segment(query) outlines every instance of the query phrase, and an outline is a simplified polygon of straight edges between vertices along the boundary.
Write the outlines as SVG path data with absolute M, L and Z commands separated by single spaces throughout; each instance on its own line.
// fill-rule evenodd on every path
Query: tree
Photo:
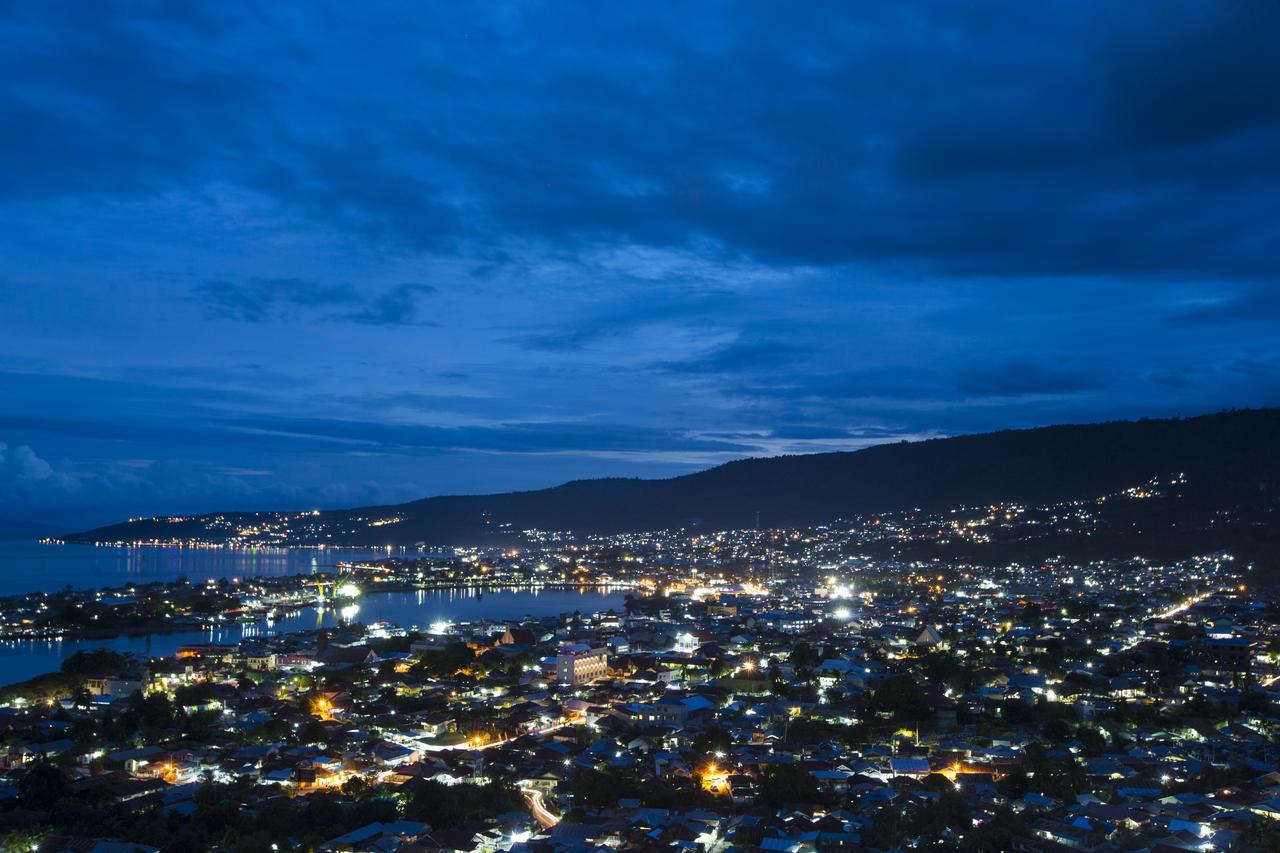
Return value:
M 61 671 L 66 674 L 77 675 L 118 675 L 134 670 L 134 661 L 132 656 L 119 653 L 107 648 L 100 648 L 90 651 L 78 651 L 61 662 Z
M 523 805 L 522 797 L 510 786 L 495 781 L 482 786 L 470 784 L 446 785 L 430 780 L 418 779 L 405 786 L 409 795 L 404 807 L 404 816 L 409 819 L 426 822 L 434 829 L 447 829 L 464 822 L 490 818 L 505 812 L 519 810 Z
M 563 786 L 575 804 L 586 807 L 600 808 L 616 804 L 619 799 L 636 797 L 638 793 L 638 780 L 628 773 L 614 769 L 602 770 L 587 768 L 578 768 Z
M 298 739 L 300 743 L 309 744 L 323 744 L 327 743 L 329 735 L 329 730 L 317 719 L 311 717 L 298 733 Z
M 759 798 L 761 803 L 773 807 L 779 807 L 799 803 L 821 803 L 822 798 L 815 780 L 803 767 L 791 764 L 769 766 L 762 772 L 759 779 Z
M 0 835 L 0 851 L 29 851 L 37 849 L 47 832 L 37 828 L 24 827 L 10 830 Z
M 1063 801 L 1071 801 L 1079 791 L 1087 790 L 1087 781 L 1082 770 L 1071 755 L 1050 758 L 1040 744 L 1032 743 L 1025 748 L 1026 766 L 1030 779 L 1027 783 L 1031 789 Z
M 143 696 L 140 691 L 135 691 L 129 698 L 129 708 L 132 713 L 136 714 L 141 727 L 152 729 L 168 728 L 174 724 L 175 718 L 174 708 L 167 695 L 160 692 L 154 692 Z
M 475 658 L 474 652 L 465 643 L 453 642 L 446 646 L 443 650 L 426 654 L 423 658 L 423 665 L 430 672 L 437 675 L 446 676 L 452 675 L 460 670 L 468 668 L 474 664 Z
M 189 740 L 204 744 L 209 741 L 218 729 L 220 721 L 220 714 L 215 711 L 201 711 L 190 715 L 184 715 L 181 721 L 181 729 L 183 736 Z
M 1072 728 L 1068 722 L 1060 718 L 1053 718 L 1043 723 L 1042 732 L 1047 740 L 1057 743 L 1061 743 L 1067 741 L 1072 735 Z
M 59 800 L 70 795 L 71 787 L 62 769 L 42 758 L 34 763 L 18 782 L 19 800 L 23 807 L 38 811 L 46 811 L 52 808 Z
M 196 706 L 208 703 L 218 698 L 218 692 L 215 686 L 209 683 L 202 683 L 190 685 L 183 685 L 176 690 L 174 700 L 177 705 L 181 707 Z
M 789 662 L 798 669 L 811 669 L 819 663 L 818 658 L 809 643 L 801 641 L 793 645 L 788 658 Z
M 877 709 L 893 713 L 898 720 L 922 720 L 922 715 L 928 707 L 928 698 L 923 688 L 909 675 L 896 675 L 886 680 L 874 694 L 874 701 Z
M 1076 733 L 1076 737 L 1084 747 L 1087 753 L 1092 756 L 1100 756 L 1107 747 L 1107 740 L 1098 730 L 1087 726 L 1081 726 Z
M 732 747 L 732 740 L 728 732 L 721 728 L 710 726 L 694 738 L 691 745 L 692 749 L 704 757 L 719 752 L 726 752 Z
M 994 817 L 966 833 L 960 849 L 974 853 L 996 853 L 1014 849 L 1014 841 L 1029 836 L 1029 828 L 1022 818 L 1008 809 L 996 813 Z

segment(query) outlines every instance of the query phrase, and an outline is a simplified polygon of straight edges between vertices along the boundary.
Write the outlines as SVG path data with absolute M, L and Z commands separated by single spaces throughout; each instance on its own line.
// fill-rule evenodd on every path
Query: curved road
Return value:
M 532 788 L 526 788 L 522 792 L 528 804 L 531 814 L 543 829 L 549 829 L 553 827 L 559 822 L 560 818 L 546 808 L 543 792 Z

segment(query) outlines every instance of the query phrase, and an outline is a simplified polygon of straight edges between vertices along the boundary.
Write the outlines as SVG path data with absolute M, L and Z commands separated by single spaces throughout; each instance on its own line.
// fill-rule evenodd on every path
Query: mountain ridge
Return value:
M 1273 499 L 1280 484 L 1280 409 L 1243 409 L 1184 418 L 1147 419 L 1015 429 L 910 442 L 891 442 L 858 450 L 737 459 L 702 471 L 664 479 L 610 478 L 572 480 L 550 488 L 483 495 L 442 495 L 402 503 L 317 511 L 309 527 L 294 523 L 287 544 L 412 545 L 421 542 L 444 545 L 480 543 L 530 529 L 600 533 L 680 528 L 727 529 L 753 526 L 757 511 L 764 526 L 775 527 L 822 523 L 857 514 L 1005 502 L 1042 503 L 1093 497 L 1174 473 L 1185 473 L 1201 497 L 1212 502 Z M 212 513 L 182 520 L 140 519 L 68 535 L 65 542 L 137 541 L 176 538 L 214 542 L 258 519 L 304 513 L 260 511 Z

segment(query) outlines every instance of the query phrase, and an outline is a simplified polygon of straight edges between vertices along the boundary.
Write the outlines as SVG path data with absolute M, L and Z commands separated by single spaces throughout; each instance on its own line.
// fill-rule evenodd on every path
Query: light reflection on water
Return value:
M 21 594 L 36 591 L 55 591 L 70 585 L 77 589 L 116 587 L 132 583 L 175 580 L 185 577 L 194 582 L 209 579 L 295 575 L 335 566 L 340 561 L 355 561 L 386 557 L 387 549 L 315 548 L 193 548 L 150 546 L 127 547 L 80 545 L 46 545 L 36 542 L 0 542 L 0 595 Z M 417 551 L 398 549 L 389 552 L 394 556 L 418 556 Z
M 347 615 L 367 625 L 382 621 L 425 631 L 433 623 L 516 619 L 526 616 L 541 617 L 577 611 L 589 613 L 624 607 L 625 590 L 505 588 L 481 591 L 476 589 L 374 593 L 359 599 L 356 612 Z M 311 606 L 279 615 L 274 621 L 229 622 L 210 629 L 104 640 L 25 640 L 0 642 L 0 684 L 7 684 L 58 669 L 61 660 L 79 650 L 106 647 L 122 652 L 131 652 L 141 658 L 172 655 L 183 645 L 194 643 L 229 644 L 264 636 L 340 625 L 344 614 L 331 608 Z

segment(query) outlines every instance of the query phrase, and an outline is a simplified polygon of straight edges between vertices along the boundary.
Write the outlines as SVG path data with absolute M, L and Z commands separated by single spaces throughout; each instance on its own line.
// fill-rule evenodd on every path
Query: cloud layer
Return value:
M 0 287 L 0 515 L 104 521 L 121 514 L 291 503 L 325 504 L 540 485 L 592 474 L 669 475 L 749 453 L 794 452 L 961 431 L 1278 403 L 1280 228 L 1279 6 L 1266 0 L 1172 0 L 1159 11 L 1117 3 L 699 5 L 587 6 L 401 4 L 370 11 L 339 2 L 309 7 L 10 3 L 0 23 L 0 224 L 6 231 Z

